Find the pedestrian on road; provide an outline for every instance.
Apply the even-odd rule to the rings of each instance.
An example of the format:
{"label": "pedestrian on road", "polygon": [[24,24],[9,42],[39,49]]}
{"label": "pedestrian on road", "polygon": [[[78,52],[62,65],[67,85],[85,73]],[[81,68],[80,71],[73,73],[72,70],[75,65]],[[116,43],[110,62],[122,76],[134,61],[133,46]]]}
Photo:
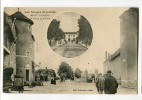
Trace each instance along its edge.
{"label": "pedestrian on road", "polygon": [[51,80],[51,84],[56,85],[56,78],[54,76]]}
{"label": "pedestrian on road", "polygon": [[24,89],[24,85],[23,78],[24,77],[16,76],[15,81],[16,82],[14,82],[16,87],[17,87],[19,93],[23,93]]}
{"label": "pedestrian on road", "polygon": [[117,93],[118,84],[116,78],[111,75],[112,74],[110,69],[109,71],[108,69],[107,74],[107,75],[105,79],[105,83],[104,88],[105,94],[113,94]]}
{"label": "pedestrian on road", "polygon": [[99,94],[102,94],[104,90],[104,82],[105,80],[103,76],[102,77],[102,73],[101,72],[98,76],[97,81],[96,79],[96,84],[97,90]]}

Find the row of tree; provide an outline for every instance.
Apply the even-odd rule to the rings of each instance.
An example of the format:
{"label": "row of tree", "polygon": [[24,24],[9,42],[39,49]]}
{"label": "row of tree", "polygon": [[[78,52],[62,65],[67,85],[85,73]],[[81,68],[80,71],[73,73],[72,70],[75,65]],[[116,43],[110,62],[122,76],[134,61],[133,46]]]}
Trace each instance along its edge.
{"label": "row of tree", "polygon": [[[77,38],[78,41],[83,41],[84,43],[85,44],[90,45],[92,41],[93,36],[93,32],[90,24],[86,18],[82,16],[80,16],[79,20],[78,18],[78,22],[79,32],[78,30],[79,36]],[[65,36],[63,31],[60,27],[60,21],[56,20],[58,19],[53,19],[50,24],[48,28],[47,34],[47,38],[49,41],[54,38],[55,40],[55,41],[63,39]]]}
{"label": "row of tree", "polygon": [[74,73],[73,70],[70,65],[65,62],[62,62],[59,67],[58,71],[58,75],[61,76],[65,74],[67,79],[69,79],[73,76],[77,77],[75,78],[80,78],[81,76],[81,72],[82,72],[78,67],[75,71]]}
{"label": "row of tree", "polygon": [[82,16],[81,15],[79,20],[78,18],[78,22],[79,32],[78,30],[79,35],[77,39],[78,41],[82,41],[85,43],[83,44],[90,45],[91,45],[92,40],[93,36],[93,32],[90,24],[86,18]]}
{"label": "row of tree", "polygon": [[64,39],[64,33],[62,29],[60,27],[60,21],[59,21],[55,19],[53,19],[50,24],[48,28],[47,34],[47,38],[49,41],[54,38],[56,40],[54,41],[61,40],[63,37]]}
{"label": "row of tree", "polygon": [[[61,62],[61,64],[59,66],[58,72],[57,72],[61,79],[63,77],[67,79],[70,79],[74,77],[79,78],[81,78],[81,75],[82,71],[78,68],[77,67],[75,71],[73,71],[73,70],[69,64],[65,62]],[[45,68],[47,69],[40,69],[34,73],[37,75],[42,75],[40,74],[45,75],[47,75],[48,77],[48,75],[52,77],[56,77],[56,74],[54,70],[53,69],[49,69]],[[87,70],[86,69],[84,73],[87,74],[88,74]]]}

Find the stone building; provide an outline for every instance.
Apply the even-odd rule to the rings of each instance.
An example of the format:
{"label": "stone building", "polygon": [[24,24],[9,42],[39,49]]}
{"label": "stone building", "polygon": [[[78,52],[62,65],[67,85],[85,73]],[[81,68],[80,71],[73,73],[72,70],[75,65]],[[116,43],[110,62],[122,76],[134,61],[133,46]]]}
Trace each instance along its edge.
{"label": "stone building", "polygon": [[35,40],[33,34],[32,36],[32,32],[31,28],[34,23],[33,22],[33,21],[28,18],[19,11],[17,11],[17,12],[11,15],[11,17],[15,25],[16,31],[17,40],[16,47],[16,75],[19,76],[24,77],[24,81],[30,81],[34,79],[34,42]]}
{"label": "stone building", "polygon": [[[122,77],[121,76],[122,83],[125,87],[125,85],[128,86],[126,85],[130,86],[133,85],[137,83],[137,61],[138,55],[137,57],[138,49],[138,32],[139,24],[139,20],[138,16],[139,18],[138,9],[136,8],[130,8],[130,9],[123,13],[120,17],[120,27],[121,43],[121,55],[122,63],[122,67],[121,71]],[[126,84],[127,83],[129,84]]]}
{"label": "stone building", "polygon": [[65,40],[68,42],[73,41],[71,42],[75,42],[77,37],[78,37],[78,33],[76,32],[65,32]]}
{"label": "stone building", "polygon": [[14,79],[14,75],[16,75],[16,58],[15,56],[16,52],[15,48],[16,50],[16,33],[14,23],[13,23],[11,18],[8,14],[4,13],[4,31],[3,35],[4,34],[3,49],[3,76],[4,74],[3,80],[5,81],[3,81],[5,85],[9,80],[10,82],[12,76],[12,80]]}
{"label": "stone building", "polygon": [[120,81],[121,77],[120,76],[121,72],[120,74],[121,70],[121,62],[120,53],[120,49],[118,49],[115,53],[111,55],[106,52],[106,59],[104,63],[104,72],[105,74],[107,70],[111,70],[114,77],[119,81]]}
{"label": "stone building", "polygon": [[138,38],[139,20],[138,16],[139,12],[137,8],[131,8],[126,11],[120,16],[120,49],[118,50],[107,59],[106,60],[104,63],[104,70],[106,73],[106,70],[111,69],[113,73],[113,74],[116,78],[121,80],[121,86],[126,87],[136,87],[137,85],[137,72],[138,56]]}

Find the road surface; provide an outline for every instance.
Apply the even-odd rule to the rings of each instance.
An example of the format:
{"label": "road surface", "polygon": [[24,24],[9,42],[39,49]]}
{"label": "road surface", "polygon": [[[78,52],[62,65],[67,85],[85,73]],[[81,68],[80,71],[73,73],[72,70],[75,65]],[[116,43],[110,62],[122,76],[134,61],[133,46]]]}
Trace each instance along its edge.
{"label": "road surface", "polygon": [[[26,86],[23,88],[25,89],[24,94],[26,93],[27,94],[35,93],[38,94],[98,94],[97,90],[95,86],[95,83],[80,83],[68,81],[69,82],[57,82],[57,84],[55,85],[50,84],[50,82],[44,82],[44,86],[38,86],[31,88],[30,88]],[[135,89],[121,88],[120,85],[117,91],[119,92],[116,94],[135,94],[137,93]],[[19,93],[16,91],[12,91],[12,93]]]}

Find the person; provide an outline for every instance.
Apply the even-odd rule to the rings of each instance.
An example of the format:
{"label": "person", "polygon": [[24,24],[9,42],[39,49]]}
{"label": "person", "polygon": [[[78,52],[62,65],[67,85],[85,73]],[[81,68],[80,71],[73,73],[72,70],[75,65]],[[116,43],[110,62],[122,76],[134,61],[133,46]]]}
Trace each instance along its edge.
{"label": "person", "polygon": [[112,74],[111,70],[108,70],[107,73],[107,75],[105,79],[105,83],[104,88],[105,94],[113,94],[117,93],[118,84],[116,78],[111,75]]}
{"label": "person", "polygon": [[19,93],[23,93],[24,87],[23,78],[22,77],[18,77],[16,78],[15,79],[15,85],[17,88]]}
{"label": "person", "polygon": [[43,81],[42,83],[43,79],[43,75],[41,73],[40,76],[40,83],[42,87],[43,85]]}
{"label": "person", "polygon": [[98,76],[98,78],[96,80],[96,84],[97,90],[99,94],[102,94],[104,90],[104,82],[105,80],[103,76],[102,77],[102,73],[101,72]]}
{"label": "person", "polygon": [[51,80],[51,84],[56,85],[56,78],[54,76]]}

